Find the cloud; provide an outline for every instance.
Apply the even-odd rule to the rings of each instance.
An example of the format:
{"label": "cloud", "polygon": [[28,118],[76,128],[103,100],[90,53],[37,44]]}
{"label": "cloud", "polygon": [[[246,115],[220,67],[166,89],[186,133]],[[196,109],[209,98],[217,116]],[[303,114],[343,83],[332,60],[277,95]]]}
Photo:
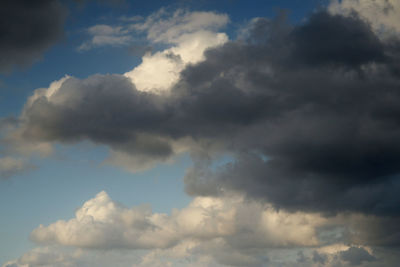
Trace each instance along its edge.
{"label": "cloud", "polygon": [[165,9],[160,9],[159,11],[152,14],[143,22],[131,25],[131,28],[139,31],[143,31],[147,32],[147,38],[153,42],[160,43],[180,43],[182,38],[184,38],[188,35],[201,31],[214,32],[225,26],[229,21],[229,17],[225,14],[220,14],[213,12],[189,12],[182,9],[177,10],[171,14],[170,12]]}
{"label": "cloud", "polygon": [[167,90],[177,83],[180,77],[180,72],[189,64],[194,64],[204,60],[204,52],[208,49],[219,46],[227,42],[228,38],[226,34],[217,31],[229,22],[228,16],[224,14],[220,14],[212,12],[191,12],[179,9],[172,13],[162,9],[147,17],[145,21],[130,25],[131,30],[147,33],[147,39],[153,43],[160,43],[172,45],[172,47],[153,54],[148,53],[143,56],[141,64],[132,70],[124,74],[132,80],[138,90],[143,91],[158,92]]}
{"label": "cloud", "polygon": [[228,40],[226,33],[216,32],[223,27],[230,21],[226,14],[220,14],[213,12],[192,12],[182,9],[172,12],[165,9],[161,9],[145,18],[140,17],[128,18],[123,18],[124,23],[120,26],[100,25],[89,27],[86,31],[91,36],[90,40],[85,42],[78,47],[79,52],[102,46],[123,46],[132,45],[135,39],[139,39],[141,34],[145,33],[147,40],[153,44],[163,44],[168,46],[167,49],[153,53],[145,47],[145,52],[142,58],[142,63],[124,75],[130,78],[138,90],[157,92],[167,90],[179,80],[180,72],[189,64],[194,64],[204,59],[203,55],[205,50],[214,47],[221,45]]}
{"label": "cloud", "polygon": [[[223,197],[196,197],[183,209],[173,209],[170,214],[152,212],[148,204],[129,208],[111,199],[107,193],[103,191],[84,203],[75,213],[75,217],[68,220],[60,220],[47,226],[41,225],[32,231],[30,239],[43,246],[26,253],[18,259],[7,263],[2,267],[21,266],[94,266],[147,266],[266,266],[329,266],[353,266],[363,264],[363,266],[395,266],[399,258],[396,247],[383,249],[372,245],[359,245],[348,234],[372,230],[362,228],[366,223],[373,225],[373,220],[380,220],[363,215],[343,214],[328,218],[316,213],[290,212],[273,209],[270,204],[245,199],[242,195],[228,194]],[[342,235],[340,239],[331,237]],[[382,221],[383,226],[387,227],[386,222]]]}
{"label": "cloud", "polygon": [[[293,35],[295,46],[294,53],[294,57],[298,57],[300,61],[316,66],[323,64],[335,64],[355,67],[372,62],[380,62],[384,60],[384,54],[383,45],[375,34],[371,30],[369,25],[361,22],[357,16],[355,15],[345,17],[341,16],[330,16],[322,12],[312,16],[307,24],[294,30]],[[313,46],[309,46],[312,42]]]}
{"label": "cloud", "polygon": [[400,11],[400,5],[399,1],[395,0],[368,0],[364,1],[354,0],[331,0],[328,8],[331,13],[336,14],[341,14],[348,15],[355,11],[364,19],[370,23],[373,29],[377,33],[382,37],[388,37],[393,35],[397,35],[400,31],[400,19],[398,15]]}
{"label": "cloud", "polygon": [[[397,59],[400,50],[393,40],[380,39],[368,24],[357,15],[342,16],[319,11],[299,25],[290,25],[282,14],[275,19],[260,18],[253,20],[247,31],[247,39],[229,41],[217,37],[222,35],[199,23],[206,30],[200,30],[193,25],[188,28],[179,25],[181,19],[173,19],[172,26],[178,28],[159,39],[163,42],[170,42],[170,36],[178,37],[179,43],[167,43],[168,49],[143,57],[143,63],[132,71],[124,74],[94,75],[82,80],[67,76],[45,88],[38,89],[27,102],[9,138],[37,144],[68,143],[86,140],[109,146],[111,151],[110,163],[135,171],[154,166],[158,162],[169,162],[179,153],[190,152],[195,163],[184,178],[186,191],[195,198],[191,205],[170,215],[153,213],[148,209],[129,209],[115,203],[104,193],[84,204],[73,219],[39,227],[32,232],[32,239],[41,244],[56,244],[87,249],[152,249],[146,260],[151,263],[160,255],[167,256],[180,245],[206,262],[206,257],[221,264],[259,266],[268,260],[272,265],[284,261],[269,254],[264,258],[266,249],[302,247],[313,248],[341,243],[359,247],[394,247],[399,245],[399,160],[400,150],[398,121],[400,97],[398,90],[400,83]],[[305,264],[353,264],[350,259],[336,251],[325,257],[318,249],[319,256],[308,251],[301,260]],[[214,158],[226,154],[232,158],[231,162],[214,167]],[[298,255],[291,250],[292,266],[296,266]],[[190,53],[193,39],[199,45]],[[330,41],[318,40],[320,35],[328,36]],[[212,47],[204,45],[208,39],[214,40]],[[244,197],[239,199],[229,197],[231,193]],[[151,32],[154,23],[144,29]]]}
{"label": "cloud", "polygon": [[316,228],[326,220],[316,214],[288,213],[276,211],[265,205],[243,201],[241,197],[223,198],[213,198],[203,197],[195,198],[187,207],[180,210],[173,210],[171,215],[154,213],[146,206],[127,208],[111,200],[109,196],[103,191],[94,198],[84,203],[82,207],[77,210],[75,218],[67,221],[61,220],[47,226],[41,225],[32,232],[31,239],[37,243],[48,244],[57,244],[82,248],[112,249],[121,248],[138,249],[171,248],[184,241],[197,241],[206,242],[221,239],[230,246],[239,248],[244,247],[281,247],[297,245],[310,246],[318,244]]}
{"label": "cloud", "polygon": [[91,36],[90,40],[85,42],[78,47],[78,51],[82,51],[91,49],[96,47],[107,46],[123,46],[128,44],[132,42],[133,40],[132,36],[130,36],[128,31],[121,26],[117,26],[113,27],[108,25],[101,24],[99,25],[92,26],[87,29],[87,33]]}
{"label": "cloud", "polygon": [[[204,14],[217,18],[223,15],[206,12],[193,16],[199,25],[191,27],[190,36],[183,36],[180,42],[163,51],[144,55],[142,63],[131,71],[121,75],[95,75],[83,80],[76,79],[67,75],[59,80],[55,81],[47,88],[37,89],[27,102],[20,118],[14,124],[26,125],[8,133],[3,139],[9,149],[20,153],[29,154],[36,149],[43,155],[51,153],[51,143],[59,140],[59,134],[65,133],[62,142],[71,142],[78,141],[88,138],[97,143],[104,143],[110,145],[111,149],[110,158],[105,162],[124,167],[131,172],[139,171],[152,167],[159,162],[171,162],[174,155],[187,151],[187,141],[184,136],[178,139],[174,139],[167,135],[161,135],[156,131],[152,134],[142,131],[141,127],[135,129],[140,119],[144,125],[148,123],[155,125],[167,120],[172,111],[169,106],[173,104],[171,100],[154,94],[159,94],[170,89],[179,79],[179,73],[186,65],[191,64],[204,60],[203,54],[206,49],[220,45],[228,40],[225,34],[208,31],[208,23],[200,23],[200,18],[208,18]],[[120,27],[110,27],[106,25],[98,25],[89,29],[93,35],[112,35],[125,34],[126,30]],[[191,17],[193,13],[183,12],[178,13],[186,18],[183,22],[188,22],[186,17]],[[45,122],[49,119],[55,123],[62,123],[55,127]],[[105,115],[113,125],[109,125],[103,121]],[[74,130],[83,126],[80,134]],[[183,26],[176,22],[175,27],[179,28]],[[106,105],[108,110],[99,113]],[[79,117],[83,118],[81,122],[74,121]],[[129,124],[135,128],[123,128]],[[39,125],[44,121],[47,126]],[[126,119],[133,120],[127,124]],[[39,118],[43,116],[50,116],[46,118]],[[88,134],[88,130],[95,135]],[[175,19],[178,19],[175,12]]]}
{"label": "cloud", "polygon": [[318,263],[324,265],[327,260],[327,256],[323,254],[319,254],[316,250],[315,252],[314,250],[312,260],[314,263]]}
{"label": "cloud", "polygon": [[[387,56],[384,42],[379,41],[365,23],[356,17],[346,18],[322,13],[314,14],[303,24],[293,28],[275,26],[275,22],[263,20],[265,33],[261,36],[262,44],[257,44],[257,36],[252,37],[253,44],[246,45],[231,43],[207,53],[205,61],[186,69],[183,73],[183,79],[192,89],[193,94],[209,95],[213,102],[201,102],[201,98],[191,103],[191,114],[197,108],[207,120],[207,126],[203,125],[200,131],[217,122],[215,137],[220,134],[238,151],[248,151],[242,155],[238,154],[236,161],[214,175],[206,170],[189,174],[185,179],[188,193],[205,195],[225,188],[245,192],[250,196],[267,199],[281,208],[317,210],[331,212],[342,210],[352,210],[380,214],[398,214],[397,195],[399,183],[397,165],[399,152],[393,138],[399,129],[391,128],[396,112],[387,101],[390,93],[390,103],[397,102],[396,90],[399,80],[391,61]],[[337,52],[332,51],[332,45],[324,42],[315,42],[318,31],[310,30],[319,28],[322,16],[328,25],[322,31],[336,40],[346,40],[346,35],[357,36],[363,40],[359,44],[371,47],[364,51],[377,51],[372,53],[362,52],[364,48],[358,48],[357,59],[343,58],[353,47],[339,43]],[[350,25],[343,26],[346,30],[341,31],[342,20],[349,20]],[[370,39],[378,44],[369,46]],[[266,42],[265,36],[271,36]]]}
{"label": "cloud", "polygon": [[129,267],[136,262],[139,262],[140,258],[140,253],[136,254],[131,251],[128,253],[124,253],[120,251],[87,251],[80,249],[69,248],[56,246],[45,246],[43,247],[37,247],[25,253],[17,259],[9,261],[3,264],[2,267],[81,267],[88,267],[93,266],[106,267],[110,266],[121,267]]}
{"label": "cloud", "polygon": [[60,39],[63,35],[63,26],[66,15],[66,10],[58,0],[42,0],[38,1],[12,0],[1,1],[0,8],[0,34],[1,38],[0,45],[0,72],[6,72],[10,71],[14,68],[28,65],[39,59],[46,50]]}
{"label": "cloud", "polygon": [[[32,232],[31,239],[41,245],[71,247],[90,253],[97,251],[144,251],[140,258],[129,262],[141,266],[216,266],[220,265],[243,266],[345,266],[397,266],[400,225],[399,126],[400,47],[397,38],[383,38],[372,24],[368,24],[362,12],[356,13],[315,12],[298,25],[291,25],[282,13],[276,19],[256,18],[243,30],[242,39],[229,41],[227,35],[218,31],[229,21],[226,15],[209,12],[189,12],[180,10],[172,14],[162,10],[127,28],[104,25],[92,28],[93,35],[118,36],[126,31],[143,31],[150,42],[165,45],[165,50],[144,54],[142,64],[124,74],[93,75],[83,80],[67,76],[43,88],[37,89],[27,101],[19,118],[2,121],[3,141],[13,153],[49,152],[54,142],[70,143],[85,140],[109,146],[111,154],[107,162],[134,171],[152,167],[159,162],[171,162],[176,155],[189,151],[195,164],[184,177],[186,192],[195,197],[188,206],[170,214],[154,213],[146,206],[128,208],[115,202],[103,191],[77,210],[74,218],[40,226]],[[49,263],[18,259],[8,265],[55,265],[53,256]],[[229,155],[231,162],[214,166],[220,155]],[[71,265],[76,264],[76,258],[65,257]]]}
{"label": "cloud", "polygon": [[18,158],[15,158],[8,156],[5,157],[0,157],[0,178],[7,178],[14,175],[28,170],[34,167],[23,160]]}
{"label": "cloud", "polygon": [[[357,16],[346,17],[322,11],[314,14],[301,25],[291,26],[282,15],[275,19],[256,19],[250,27],[247,40],[221,42],[219,33],[198,31],[199,27],[210,27],[197,18],[187,28],[179,24],[194,13],[183,13],[183,19],[173,18],[170,24],[178,29],[168,33],[161,40],[181,34],[178,44],[143,58],[143,63],[124,75],[94,75],[82,80],[68,76],[46,89],[37,89],[23,110],[18,131],[21,138],[37,142],[74,142],[87,139],[111,147],[114,159],[124,165],[128,164],[127,156],[132,155],[133,165],[152,166],[157,162],[167,162],[180,152],[208,151],[212,161],[214,151],[232,154],[234,161],[214,173],[208,170],[204,163],[197,162],[194,171],[189,172],[185,179],[187,191],[193,195],[215,195],[227,190],[239,191],[251,198],[263,199],[277,207],[293,211],[298,210],[328,212],[355,211],[381,215],[399,215],[399,166],[400,144],[396,138],[399,131],[397,124],[398,105],[399,67],[395,59],[400,50],[394,45],[376,37],[370,27]],[[158,23],[145,22],[145,29],[159,28]],[[332,42],[322,41],[317,37],[323,32]],[[197,44],[187,60],[185,54],[193,47],[192,42]],[[215,40],[208,49],[205,40]]]}
{"label": "cloud", "polygon": [[52,266],[57,267],[64,267],[77,266],[73,262],[74,258],[61,252],[51,248],[47,247],[42,247],[40,248],[36,248],[26,253],[16,260],[7,262],[2,267],[12,267],[41,266],[48,267]]}
{"label": "cloud", "polygon": [[163,51],[152,54],[145,54],[142,59],[142,63],[131,71],[124,74],[125,76],[130,78],[138,90],[142,91],[159,92],[166,91],[178,82],[180,76],[180,72],[189,64],[193,64],[199,62],[204,59],[203,56],[204,51],[209,48],[221,45],[227,41],[227,37],[224,33],[201,32],[197,32],[183,38],[182,38],[179,44]]}
{"label": "cloud", "polygon": [[224,27],[229,21],[227,14],[220,14],[213,12],[191,12],[186,10],[180,9],[174,12],[167,11],[166,9],[161,9],[145,18],[123,19],[126,23],[121,26],[97,25],[91,27],[87,29],[87,33],[91,36],[90,40],[83,43],[77,49],[81,51],[103,46],[126,46],[133,43],[135,39],[139,38],[140,34],[145,33],[147,40],[153,44],[163,44],[170,47],[164,50],[156,52],[152,54],[151,50],[144,53],[141,64],[123,75],[130,78],[138,90],[143,91],[147,91],[158,92],[167,90],[179,80],[180,72],[189,64],[194,64],[204,59],[203,55],[205,50],[214,47],[221,45],[228,40],[227,34],[216,31]]}
{"label": "cloud", "polygon": [[350,247],[348,250],[340,252],[340,255],[341,259],[345,261],[350,263],[350,265],[355,266],[361,265],[364,261],[369,262],[376,261],[376,258],[372,256],[369,252],[362,248],[354,247]]}

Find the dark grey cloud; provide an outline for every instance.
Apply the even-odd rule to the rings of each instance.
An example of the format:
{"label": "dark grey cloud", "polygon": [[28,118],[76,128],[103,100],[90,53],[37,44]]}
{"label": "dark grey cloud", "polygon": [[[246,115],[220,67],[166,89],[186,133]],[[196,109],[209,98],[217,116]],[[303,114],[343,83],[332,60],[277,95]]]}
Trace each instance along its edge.
{"label": "dark grey cloud", "polygon": [[376,258],[369,253],[368,251],[363,248],[355,247],[351,247],[347,250],[339,253],[342,260],[350,263],[350,265],[355,266],[361,265],[364,262],[371,262],[376,261]]}
{"label": "dark grey cloud", "polygon": [[400,219],[398,216],[396,217],[389,216],[385,217],[380,216],[376,217],[372,216],[367,216],[369,217],[355,219],[348,221],[346,225],[355,230],[351,231],[347,237],[348,239],[345,241],[355,244],[361,245],[366,244],[377,247],[381,246],[387,248],[391,248],[394,250],[398,249],[400,245]]}
{"label": "dark grey cloud", "polygon": [[321,254],[316,251],[313,251],[312,261],[315,263],[318,263],[324,265],[327,260],[327,256],[325,254]]}
{"label": "dark grey cloud", "polygon": [[72,142],[87,139],[110,146],[115,150],[135,155],[144,155],[164,159],[174,154],[171,142],[190,137],[197,148],[206,144],[233,155],[236,161],[213,172],[201,161],[185,177],[186,191],[193,195],[222,195],[225,189],[243,192],[249,197],[268,201],[276,207],[291,210],[321,211],[327,213],[354,211],[385,216],[400,216],[400,210],[400,141],[399,137],[400,99],[400,77],[395,70],[400,49],[396,40],[381,41],[366,23],[354,15],[346,17],[320,12],[312,15],[306,22],[295,26],[291,25],[281,16],[274,20],[259,19],[254,22],[247,40],[229,42],[223,46],[206,51],[206,61],[187,67],[181,74],[181,79],[168,95],[139,92],[126,77],[119,75],[96,75],[84,80],[69,78],[51,98],[40,96],[26,106],[21,117],[20,130],[27,140]]}
{"label": "dark grey cloud", "polygon": [[63,36],[63,26],[66,15],[66,10],[58,0],[40,0],[36,1],[22,0],[5,0],[0,2],[0,72],[10,71],[15,67],[26,66],[39,59],[46,50]]}
{"label": "dark grey cloud", "polygon": [[[121,75],[95,75],[83,80],[69,78],[65,81],[60,89],[52,96],[51,101],[44,96],[40,96],[30,105],[26,107],[21,118],[24,124],[23,135],[29,139],[66,142],[71,142],[89,139],[96,143],[108,144],[114,149],[128,153],[134,153],[147,155],[161,159],[169,156],[172,152],[170,144],[159,137],[163,126],[170,116],[168,112],[168,105],[162,97],[158,97],[136,90],[128,78]],[[152,137],[151,132],[157,133],[157,136]]]}
{"label": "dark grey cloud", "polygon": [[[226,135],[233,132],[229,139],[235,151],[247,152],[236,158],[235,162],[213,173],[206,169],[195,167],[185,178],[187,191],[192,194],[208,195],[232,189],[247,193],[249,196],[266,199],[281,208],[331,212],[347,210],[378,214],[399,214],[399,172],[398,165],[400,153],[397,137],[400,129],[398,125],[399,77],[393,70],[393,55],[399,52],[399,48],[378,39],[367,24],[355,16],[350,18],[330,15],[324,12],[312,15],[305,24],[291,28],[284,25],[279,27],[265,19],[256,24],[261,43],[257,43],[257,34],[249,45],[231,43],[222,48],[208,52],[206,61],[186,70],[183,78],[203,94],[209,90],[221,91],[228,87],[230,92],[224,100],[219,103],[214,99],[213,108],[208,107],[203,110],[216,122],[221,114],[231,114],[219,122]],[[234,126],[241,125],[240,132],[232,131],[223,124],[235,119]],[[330,42],[318,40],[327,33],[331,36]],[[201,88],[210,81],[214,81],[212,87]],[[239,91],[240,97],[233,96]],[[218,87],[222,82],[226,85]]]}
{"label": "dark grey cloud", "polygon": [[292,34],[293,42],[295,43],[294,56],[306,63],[312,65],[324,65],[329,64],[346,65],[354,67],[371,62],[379,62],[384,60],[384,49],[382,44],[374,32],[372,32],[369,25],[358,18],[357,13],[353,13],[351,17],[346,17],[338,15],[329,15],[324,12],[320,12],[312,16],[307,24],[294,30]]}

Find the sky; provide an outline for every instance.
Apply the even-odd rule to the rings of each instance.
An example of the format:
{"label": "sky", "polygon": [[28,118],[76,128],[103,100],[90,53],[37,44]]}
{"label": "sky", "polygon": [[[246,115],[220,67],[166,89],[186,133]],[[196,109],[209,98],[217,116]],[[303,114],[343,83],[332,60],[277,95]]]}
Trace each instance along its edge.
{"label": "sky", "polygon": [[400,258],[400,25],[400,0],[309,0],[305,1],[183,0],[150,1],[108,0],[3,0],[0,6],[0,267],[129,267],[184,266],[351,267],[399,266]]}

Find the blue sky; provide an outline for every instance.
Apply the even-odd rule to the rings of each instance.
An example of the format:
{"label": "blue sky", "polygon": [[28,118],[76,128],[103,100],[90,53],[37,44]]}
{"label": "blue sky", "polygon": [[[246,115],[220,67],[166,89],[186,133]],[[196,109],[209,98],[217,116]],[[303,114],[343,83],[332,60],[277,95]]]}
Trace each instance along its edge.
{"label": "blue sky", "polygon": [[[0,65],[0,267],[65,266],[224,266],[396,266],[399,240],[386,238],[399,232],[399,177],[396,127],[386,131],[386,122],[396,113],[398,77],[398,48],[390,42],[400,37],[400,4],[397,0],[360,2],[355,0],[261,1],[222,0],[218,1],[68,1],[51,0],[29,6],[25,1],[6,2],[3,9],[28,15],[21,23],[10,20],[12,34],[0,27],[6,37],[0,47],[3,59]],[[376,107],[360,95],[360,88],[366,88],[377,101]],[[375,89],[385,87],[394,100],[390,101]],[[281,10],[287,13],[287,20],[279,20]],[[365,121],[359,118],[360,109],[367,115]],[[392,225],[391,231],[385,231],[384,225]],[[22,37],[27,32],[37,37]],[[314,88],[327,88],[322,93]]]}

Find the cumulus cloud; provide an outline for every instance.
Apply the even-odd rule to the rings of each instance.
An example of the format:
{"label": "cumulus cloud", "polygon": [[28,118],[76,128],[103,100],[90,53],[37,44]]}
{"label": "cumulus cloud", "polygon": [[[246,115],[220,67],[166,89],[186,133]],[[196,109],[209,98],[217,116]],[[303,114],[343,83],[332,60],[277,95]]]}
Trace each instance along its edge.
{"label": "cumulus cloud", "polygon": [[180,210],[173,210],[171,215],[154,213],[146,206],[127,208],[111,200],[107,193],[102,191],[94,198],[84,203],[82,207],[76,211],[76,217],[67,221],[59,221],[48,226],[41,225],[32,232],[31,239],[38,243],[67,245],[83,248],[100,248],[104,249],[125,248],[135,249],[166,248],[172,247],[185,240],[214,240],[221,239],[233,247],[288,247],[296,245],[307,246],[313,246],[318,244],[316,228],[327,221],[318,215],[298,213],[289,213],[274,210],[267,205],[263,205],[255,202],[246,202],[241,197],[219,198],[199,197],[194,199],[187,207]]}
{"label": "cumulus cloud", "polygon": [[[121,129],[127,126],[126,119],[132,120],[130,124],[135,128],[140,120],[144,125],[149,123],[161,128],[162,124],[166,124],[174,101],[157,94],[170,89],[179,79],[180,71],[187,65],[204,60],[203,54],[206,49],[220,45],[227,41],[226,35],[222,33],[212,32],[217,27],[209,25],[219,18],[223,21],[219,24],[227,23],[226,16],[208,12],[193,12],[181,11],[172,15],[175,21],[171,27],[177,29],[180,40],[163,51],[145,55],[141,64],[123,75],[95,75],[83,80],[76,79],[67,75],[59,80],[55,81],[47,88],[37,89],[27,102],[19,120],[20,124],[33,126],[23,127],[10,132],[4,139],[10,149],[28,154],[36,149],[41,155],[51,154],[51,142],[58,141],[58,134],[65,132],[63,142],[73,142],[88,138],[97,143],[104,143],[110,145],[111,149],[110,158],[105,161],[114,165],[121,166],[130,171],[140,171],[151,167],[160,162],[171,162],[174,155],[187,151],[187,143],[186,136],[177,139],[167,135],[160,135],[156,130],[153,135],[140,129]],[[57,116],[64,112],[71,119],[83,118],[80,123],[72,122],[65,124],[60,130],[48,125],[56,131],[51,134],[38,125],[48,119],[38,118],[44,115],[54,122],[67,122]],[[105,25],[98,25],[90,29],[94,35],[119,35],[128,31],[120,27],[114,28]],[[82,135],[74,136],[76,126],[87,128],[82,130]],[[43,110],[44,106],[62,108],[58,111]],[[31,115],[33,109],[38,111],[41,115],[35,119]],[[114,125],[104,124],[104,116],[108,117],[109,122],[118,123]],[[96,136],[90,136],[84,132],[89,131],[93,132]],[[192,26],[188,29],[181,25],[187,23]],[[91,105],[92,111],[85,111]],[[72,131],[70,136],[65,130]],[[99,114],[99,108],[104,110]],[[149,17],[145,22],[149,24]],[[182,21],[178,16],[184,17]],[[88,116],[82,116],[84,112]],[[95,116],[99,120],[93,120]],[[194,19],[195,23],[189,21]],[[90,122],[91,126],[86,123]]]}
{"label": "cumulus cloud", "polygon": [[[262,258],[265,248],[322,247],[333,249],[333,243],[354,245],[328,252],[320,250],[304,252],[292,251],[291,266],[317,264],[378,264],[360,251],[367,246],[395,247],[399,245],[400,187],[399,173],[400,145],[398,140],[399,126],[400,47],[398,40],[382,38],[360,13],[337,14],[323,10],[315,13],[298,25],[291,25],[282,14],[275,19],[255,18],[246,29],[245,39],[228,41],[226,35],[217,31],[229,21],[224,15],[206,12],[200,13],[179,11],[168,17],[161,11],[136,24],[132,29],[146,32],[149,40],[167,45],[165,50],[144,56],[142,64],[126,74],[93,75],[85,79],[65,77],[46,88],[37,90],[27,102],[13,132],[13,140],[26,140],[30,143],[46,144],[86,140],[110,146],[111,156],[108,162],[137,170],[152,166],[157,162],[168,162],[179,153],[190,152],[195,164],[184,177],[186,191],[195,197],[191,205],[170,215],[153,213],[147,209],[129,209],[114,203],[104,192],[84,204],[73,219],[39,227],[32,232],[32,239],[40,243],[73,246],[84,248],[128,248],[155,249],[154,255],[163,255],[180,245],[192,253],[200,251],[202,261],[207,262],[207,257],[222,264],[234,265],[259,266],[268,260],[273,266],[284,262],[272,255]],[[220,154],[230,154],[232,161],[217,168],[213,168],[213,159]],[[156,257],[150,254],[143,261],[151,264]],[[353,258],[353,253],[363,256],[359,261]],[[227,198],[231,193],[245,198]],[[368,250],[370,257],[380,258]]]}
{"label": "cumulus cloud", "polygon": [[62,37],[63,33],[63,26],[66,15],[66,10],[58,0],[43,0],[37,1],[15,0],[7,0],[1,1],[0,8],[0,72],[4,72],[9,71],[16,67],[26,66],[39,59],[47,49]]}
{"label": "cumulus cloud", "polygon": [[[393,252],[366,245],[357,245],[346,233],[365,231],[359,227],[360,219],[348,214],[327,218],[318,213],[290,212],[273,209],[269,204],[246,200],[243,196],[232,194],[217,198],[209,197],[196,197],[183,209],[173,209],[170,214],[152,212],[149,206],[145,205],[128,208],[110,198],[106,192],[102,191],[93,198],[85,202],[75,213],[75,217],[69,220],[61,220],[46,226],[41,225],[31,232],[31,239],[45,247],[38,247],[20,257],[3,265],[3,267],[21,266],[94,266],[146,266],[266,266],[336,266],[396,266],[399,257]],[[337,235],[343,233],[342,239],[325,238],[330,235]],[[366,222],[371,219],[360,214]]]}
{"label": "cumulus cloud", "polygon": [[[213,174],[201,163],[185,177],[187,192],[193,195],[217,195],[225,189],[243,192],[249,197],[263,199],[280,208],[324,212],[357,211],[383,215],[399,215],[399,150],[397,119],[399,96],[397,89],[400,83],[398,62],[394,59],[399,55],[399,47],[378,38],[367,24],[355,14],[351,16],[334,15],[320,10],[300,25],[292,26],[282,17],[275,19],[256,19],[250,28],[248,41],[230,41],[207,50],[200,41],[195,41],[199,57],[185,60],[186,40],[196,40],[206,32],[197,30],[202,27],[208,30],[209,25],[191,13],[180,14],[184,19],[165,23],[177,28],[160,39],[170,42],[169,36],[181,36],[177,45],[144,58],[143,63],[124,75],[94,75],[82,80],[68,76],[46,89],[40,89],[29,99],[22,113],[18,130],[22,138],[38,142],[72,142],[86,139],[109,146],[114,152],[114,159],[123,164],[129,162],[126,156],[132,155],[132,165],[153,166],[156,161],[166,162],[178,153],[188,151],[193,152],[199,148],[233,154],[234,161]],[[157,32],[159,25],[148,18],[142,27]],[[186,27],[179,23],[188,16],[196,22]],[[207,14],[211,21],[216,18],[224,22],[223,16]],[[218,33],[210,33],[215,43],[219,44]],[[319,38],[322,33],[329,41]],[[177,70],[171,73],[170,68]]]}
{"label": "cumulus cloud", "polygon": [[141,32],[146,32],[147,39],[153,43],[161,43],[173,46],[163,51],[157,52],[153,54],[149,53],[145,54],[140,65],[124,75],[130,78],[138,90],[156,92],[167,90],[179,80],[181,71],[189,64],[194,64],[204,60],[204,55],[205,50],[213,47],[219,46],[226,42],[228,38],[226,34],[217,31],[229,22],[228,16],[224,14],[220,14],[212,12],[190,12],[180,9],[172,13],[162,9],[147,17],[144,21],[130,25],[130,29]]}
{"label": "cumulus cloud", "polygon": [[145,48],[142,63],[124,75],[130,78],[138,90],[155,92],[167,90],[179,80],[180,72],[189,64],[194,64],[204,59],[203,53],[207,49],[221,45],[228,40],[227,34],[217,31],[228,23],[230,18],[225,14],[220,14],[213,12],[192,12],[181,9],[172,12],[165,9],[161,9],[145,18],[139,17],[121,19],[126,23],[119,26],[101,25],[96,25],[88,28],[86,32],[90,35],[90,39],[79,46],[77,50],[82,51],[103,46],[123,46],[132,45],[135,39],[139,39],[139,36],[144,33],[148,41],[152,44],[162,44],[168,47],[164,50],[153,53]]}

